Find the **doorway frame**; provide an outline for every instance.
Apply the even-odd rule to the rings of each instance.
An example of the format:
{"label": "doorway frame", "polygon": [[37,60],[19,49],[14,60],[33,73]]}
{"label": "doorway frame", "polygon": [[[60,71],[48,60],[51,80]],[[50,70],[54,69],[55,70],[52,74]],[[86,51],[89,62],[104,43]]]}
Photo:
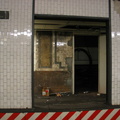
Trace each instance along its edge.
{"label": "doorway frame", "polygon": [[[59,15],[53,15],[39,14],[35,14],[34,16],[34,20],[37,19],[41,19],[45,20],[43,19],[52,20],[69,20],[73,21],[72,20],[76,21],[83,20],[92,21],[105,22],[106,24],[106,32],[107,30],[106,39],[106,43],[107,41],[106,48],[106,67],[107,65],[106,72],[106,103],[111,105],[112,101],[111,100],[112,93],[111,95],[112,88],[111,83],[112,85],[111,81],[112,77],[111,72],[112,74],[112,57],[111,53],[112,55],[111,40],[111,22],[109,17],[104,17],[106,18],[100,17],[91,17],[75,16]],[[75,86],[73,86],[75,83],[74,77],[74,73],[73,71],[73,76],[72,76],[73,78],[72,85],[73,83],[72,88],[72,93],[76,92],[75,91]],[[34,90],[34,78],[32,81],[33,83],[32,87]],[[33,108],[34,106],[34,100],[32,102]],[[34,99],[34,94],[33,92],[32,97]],[[34,71],[32,71],[32,72],[34,76]],[[33,45],[34,43],[34,38],[33,40]],[[33,54],[34,52],[34,47],[33,49]],[[74,41],[74,37],[73,35],[73,39]],[[72,55],[74,56],[74,54]],[[72,58],[74,59],[74,57]],[[74,45],[74,42],[73,43]],[[33,58],[34,60],[34,57]],[[33,65],[34,67],[34,64]]]}

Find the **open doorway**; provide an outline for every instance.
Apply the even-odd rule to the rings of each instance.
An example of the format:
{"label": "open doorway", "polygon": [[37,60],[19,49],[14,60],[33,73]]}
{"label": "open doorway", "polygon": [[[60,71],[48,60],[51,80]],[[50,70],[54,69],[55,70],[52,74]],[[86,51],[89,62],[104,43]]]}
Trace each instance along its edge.
{"label": "open doorway", "polygon": [[75,63],[74,61],[75,65],[75,93],[84,92],[82,93],[93,92],[98,92],[98,36],[83,36],[77,35],[74,37],[75,45]]}
{"label": "open doorway", "polygon": [[95,92],[99,94],[106,94],[106,73],[106,52],[106,35],[105,33],[97,36],[87,36],[75,35],[74,39],[75,43],[75,58],[74,56],[75,64],[75,84],[75,93],[84,92],[82,93]]}
{"label": "open doorway", "polygon": [[[107,36],[106,28],[107,30],[106,19],[105,21],[93,19],[92,20],[86,19],[70,19],[66,18],[62,19],[52,18],[42,18],[42,20],[40,16],[36,16],[34,23],[34,80],[34,107],[42,109],[46,109],[53,110],[58,109],[62,110],[63,109],[70,109],[71,102],[72,104],[71,109],[78,109],[85,108],[84,104],[87,104],[87,108],[91,107],[91,103],[87,103],[87,99],[86,96],[91,97],[83,93],[90,93],[94,92],[94,99],[91,98],[92,103],[94,100],[94,104],[93,106],[97,105],[95,97],[98,101],[97,94],[102,94],[106,95],[106,55],[106,34]],[[98,105],[102,106],[106,99],[106,97],[102,97],[102,105],[100,104]],[[75,101],[79,103],[76,107]],[[79,93],[82,93],[83,96],[81,97]],[[82,104],[83,100],[86,103]],[[77,107],[79,104],[79,108]],[[103,48],[104,45],[104,50]]]}

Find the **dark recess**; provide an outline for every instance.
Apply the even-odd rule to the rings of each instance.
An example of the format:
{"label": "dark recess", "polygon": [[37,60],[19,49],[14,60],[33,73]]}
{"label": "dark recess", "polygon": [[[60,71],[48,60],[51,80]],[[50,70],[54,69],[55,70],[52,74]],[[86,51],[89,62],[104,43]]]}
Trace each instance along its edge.
{"label": "dark recess", "polygon": [[87,50],[83,48],[85,47],[86,48],[93,47],[91,48],[96,47],[97,49],[98,45],[98,37],[96,36],[81,36],[77,35],[79,36],[75,36],[75,51],[78,51],[83,53],[88,56],[89,64],[78,64],[76,65],[75,63],[75,93],[84,92],[86,91],[91,92],[91,91],[93,92],[97,92],[98,88],[98,64],[93,64],[92,57],[91,53]]}

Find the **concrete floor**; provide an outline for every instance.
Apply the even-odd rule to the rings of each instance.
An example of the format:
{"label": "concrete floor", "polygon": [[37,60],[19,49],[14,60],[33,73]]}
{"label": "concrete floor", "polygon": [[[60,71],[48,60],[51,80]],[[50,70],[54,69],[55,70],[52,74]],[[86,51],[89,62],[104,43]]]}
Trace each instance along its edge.
{"label": "concrete floor", "polygon": [[62,95],[61,97],[53,96],[45,97],[47,96],[42,97],[44,96],[39,96],[35,97],[34,102],[35,102],[34,106],[36,110],[41,111],[45,111],[50,112],[50,111],[54,112],[59,111],[74,111],[89,110],[106,109],[110,109],[119,107],[120,109],[120,106],[116,106],[108,105],[106,103],[106,95],[97,95],[97,93],[95,92],[87,92],[85,93],[81,93],[73,95],[68,93]]}

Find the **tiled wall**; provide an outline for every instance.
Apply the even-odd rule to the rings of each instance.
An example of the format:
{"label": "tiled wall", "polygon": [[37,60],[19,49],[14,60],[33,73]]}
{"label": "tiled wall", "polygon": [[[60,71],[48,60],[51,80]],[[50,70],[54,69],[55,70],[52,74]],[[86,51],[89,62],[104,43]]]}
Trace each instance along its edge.
{"label": "tiled wall", "polygon": [[[74,3],[73,0],[39,0],[35,0],[35,14],[45,14],[62,15],[68,15],[85,16],[103,17],[109,17],[109,12],[108,14],[109,9],[108,6],[108,0],[76,0]],[[111,19],[112,25],[112,104],[115,105],[120,105],[120,53],[120,31],[120,1],[118,0],[111,0],[111,13],[112,21]]]}
{"label": "tiled wall", "polygon": [[[32,0],[0,0],[0,11],[9,11],[11,17],[7,20],[1,20],[0,18],[0,108],[27,108],[25,107],[31,108],[31,46],[32,14]],[[38,14],[44,14],[67,15],[88,16],[101,17],[108,17],[108,0],[76,0],[76,2],[73,2],[73,0],[35,0],[35,13]],[[119,12],[117,12],[114,5],[113,0],[111,0],[112,10],[111,9],[112,15],[112,104],[120,104],[120,73],[119,75],[120,67],[120,54],[119,56],[120,50],[120,16]]]}
{"label": "tiled wall", "polygon": [[[51,93],[64,92],[72,92],[72,68],[73,50],[73,33],[69,32],[57,32],[51,31],[53,32],[47,31],[37,31],[37,34],[35,34],[34,43],[34,83],[34,95],[37,96],[37,95],[40,96],[42,92],[42,88],[49,88],[50,92],[51,95]],[[46,46],[50,46],[51,47],[49,51],[44,51],[47,49]],[[47,64],[46,60],[51,60],[51,65]],[[43,56],[42,51],[45,54]],[[41,62],[43,58],[43,60],[45,61],[43,62]],[[43,63],[41,64],[39,66],[39,63]],[[43,57],[45,55],[44,59]],[[39,47],[41,46],[42,48]],[[50,54],[50,56],[48,55]],[[49,59],[48,57],[49,56]]]}
{"label": "tiled wall", "polygon": [[108,0],[74,0],[76,1],[70,0],[35,0],[35,14],[46,14],[63,15],[69,15],[86,16],[103,17],[108,17]]}
{"label": "tiled wall", "polygon": [[111,0],[111,19],[112,25],[111,23],[112,29],[112,104],[115,105],[120,105],[120,1],[117,1],[117,0],[113,2],[113,0]]}
{"label": "tiled wall", "polygon": [[10,16],[8,20],[0,19],[0,109],[5,108],[31,108],[31,58],[31,40],[32,20],[32,0],[0,0],[0,11],[9,11]]}

